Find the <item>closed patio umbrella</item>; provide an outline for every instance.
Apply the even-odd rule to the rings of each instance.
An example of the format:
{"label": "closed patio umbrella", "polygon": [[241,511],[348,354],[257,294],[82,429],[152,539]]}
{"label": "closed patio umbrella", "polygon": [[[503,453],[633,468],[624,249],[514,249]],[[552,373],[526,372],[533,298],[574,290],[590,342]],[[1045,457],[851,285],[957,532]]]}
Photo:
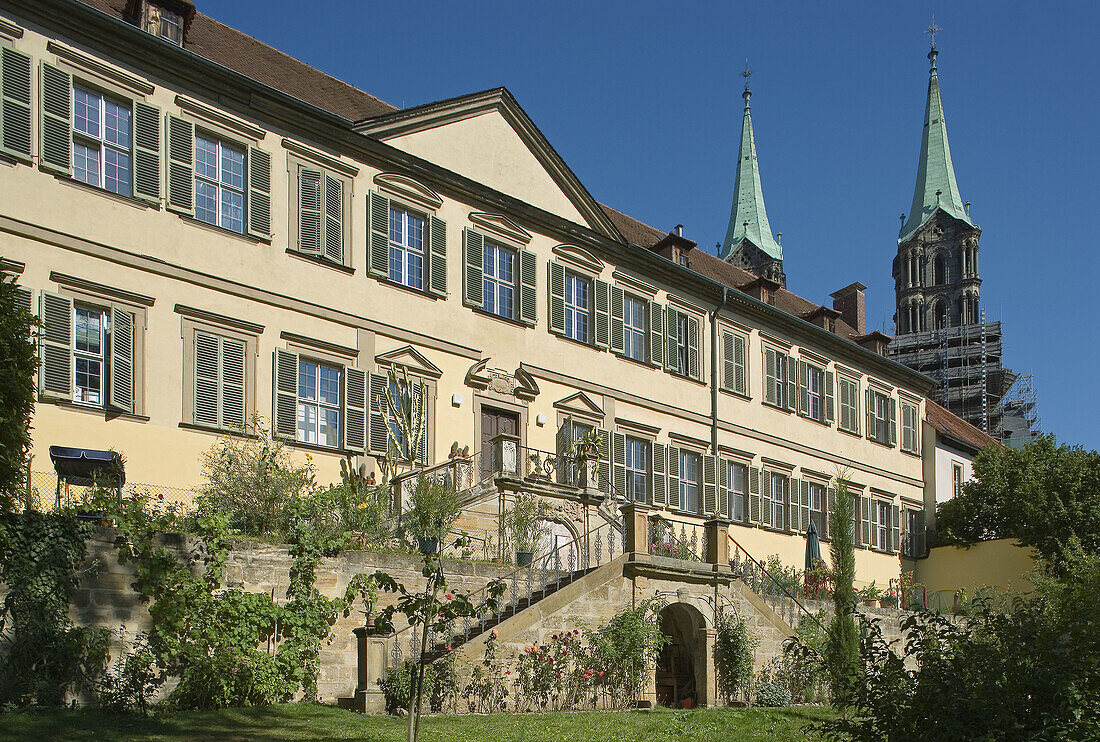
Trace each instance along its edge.
{"label": "closed patio umbrella", "polygon": [[815,569],[817,562],[822,559],[819,535],[815,523],[811,521],[806,533],[805,570],[809,572]]}

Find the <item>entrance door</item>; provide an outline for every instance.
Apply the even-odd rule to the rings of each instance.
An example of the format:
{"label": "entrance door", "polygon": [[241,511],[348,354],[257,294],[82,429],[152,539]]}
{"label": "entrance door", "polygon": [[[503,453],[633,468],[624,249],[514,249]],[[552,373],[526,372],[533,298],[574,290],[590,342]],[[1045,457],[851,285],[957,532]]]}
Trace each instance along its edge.
{"label": "entrance door", "polygon": [[482,406],[481,414],[481,468],[483,476],[491,474],[494,468],[493,449],[492,439],[499,434],[504,433],[517,435],[519,426],[519,414]]}

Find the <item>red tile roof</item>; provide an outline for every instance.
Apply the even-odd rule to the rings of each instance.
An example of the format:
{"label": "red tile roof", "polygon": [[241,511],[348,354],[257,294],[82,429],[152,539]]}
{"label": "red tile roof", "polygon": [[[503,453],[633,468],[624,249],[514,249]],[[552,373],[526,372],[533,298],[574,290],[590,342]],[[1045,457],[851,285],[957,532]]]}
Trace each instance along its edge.
{"label": "red tile roof", "polygon": [[979,450],[990,445],[1001,445],[999,442],[978,428],[947,410],[930,399],[926,403],[926,419],[938,433],[945,435]]}

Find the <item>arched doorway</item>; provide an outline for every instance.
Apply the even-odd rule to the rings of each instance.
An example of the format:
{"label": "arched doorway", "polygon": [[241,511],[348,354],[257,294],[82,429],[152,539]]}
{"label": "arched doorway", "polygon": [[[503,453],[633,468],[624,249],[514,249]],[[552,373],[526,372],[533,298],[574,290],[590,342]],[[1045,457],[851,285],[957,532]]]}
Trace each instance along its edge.
{"label": "arched doorway", "polygon": [[579,568],[579,554],[577,547],[576,535],[566,523],[560,521],[547,519],[540,521],[539,525],[543,535],[537,549],[536,553],[545,555],[543,568],[571,571]]}
{"label": "arched doorway", "polygon": [[666,706],[683,707],[685,699],[691,699],[692,704],[701,705],[707,697],[707,650],[705,634],[705,620],[697,608],[686,603],[672,603],[660,611],[659,620],[661,630],[670,640],[659,656],[656,664],[655,681],[656,703]]}

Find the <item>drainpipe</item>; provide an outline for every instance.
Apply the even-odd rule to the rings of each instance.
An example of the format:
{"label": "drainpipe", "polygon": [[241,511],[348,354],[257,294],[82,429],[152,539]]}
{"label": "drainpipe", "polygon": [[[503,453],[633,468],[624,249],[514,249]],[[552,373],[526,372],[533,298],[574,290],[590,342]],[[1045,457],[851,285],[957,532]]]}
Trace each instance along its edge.
{"label": "drainpipe", "polygon": [[711,317],[711,433],[712,454],[718,455],[718,411],[719,389],[719,370],[720,360],[719,345],[718,316],[720,311],[727,303],[729,287],[722,286],[722,301],[713,311]]}

